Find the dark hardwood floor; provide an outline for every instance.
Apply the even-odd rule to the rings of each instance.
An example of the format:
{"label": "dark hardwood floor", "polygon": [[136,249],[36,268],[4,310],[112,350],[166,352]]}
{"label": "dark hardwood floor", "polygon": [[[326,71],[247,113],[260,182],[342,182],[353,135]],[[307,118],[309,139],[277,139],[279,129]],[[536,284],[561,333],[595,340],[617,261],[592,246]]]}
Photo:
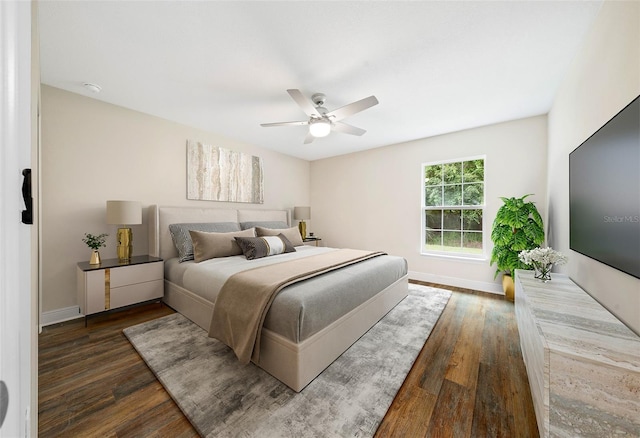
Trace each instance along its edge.
{"label": "dark hardwood floor", "polygon": [[375,437],[539,437],[526,371],[522,357],[513,304],[497,295],[426,283],[420,283],[453,291],[453,294],[378,429]]}
{"label": "dark hardwood floor", "polygon": [[[376,437],[537,437],[538,433],[526,374],[521,354],[513,304],[495,295],[442,286],[432,285],[454,291],[453,295],[378,429]],[[82,319],[43,328],[39,340],[39,437],[194,437],[198,434],[123,335],[123,328],[172,313],[168,307],[153,303],[91,317],[86,328]]]}

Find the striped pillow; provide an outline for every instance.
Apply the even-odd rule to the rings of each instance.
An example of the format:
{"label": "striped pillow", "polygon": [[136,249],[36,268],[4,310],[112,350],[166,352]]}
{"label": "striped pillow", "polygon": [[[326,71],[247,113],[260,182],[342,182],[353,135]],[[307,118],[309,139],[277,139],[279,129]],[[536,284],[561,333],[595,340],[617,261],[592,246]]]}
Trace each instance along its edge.
{"label": "striped pillow", "polygon": [[276,236],[252,237],[235,237],[235,239],[247,259],[251,260],[279,254],[287,253],[296,251],[292,244],[283,234]]}
{"label": "striped pillow", "polygon": [[274,236],[283,235],[291,242],[293,246],[300,246],[304,245],[300,232],[298,227],[294,227],[283,229],[273,229],[256,226],[256,234],[258,237],[269,236]]}

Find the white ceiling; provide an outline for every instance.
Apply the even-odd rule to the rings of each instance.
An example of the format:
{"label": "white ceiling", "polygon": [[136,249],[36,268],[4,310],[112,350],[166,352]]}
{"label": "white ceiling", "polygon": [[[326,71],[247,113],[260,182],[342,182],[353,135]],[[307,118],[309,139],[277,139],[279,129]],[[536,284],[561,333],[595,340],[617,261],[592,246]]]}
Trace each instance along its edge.
{"label": "white ceiling", "polygon": [[[41,82],[57,87],[301,158],[312,160],[388,145],[494,123],[547,113],[564,75],[601,6],[602,1],[479,1],[457,2],[413,1],[106,1],[40,1]],[[327,95],[326,107],[331,110],[373,94],[380,104],[344,120],[348,123],[368,130],[360,137],[335,132],[304,146],[305,126],[263,128],[259,123],[304,120],[306,116],[286,92],[290,88],[298,88],[307,96],[320,91]],[[82,87],[84,81],[102,85],[100,94],[93,94]]]}

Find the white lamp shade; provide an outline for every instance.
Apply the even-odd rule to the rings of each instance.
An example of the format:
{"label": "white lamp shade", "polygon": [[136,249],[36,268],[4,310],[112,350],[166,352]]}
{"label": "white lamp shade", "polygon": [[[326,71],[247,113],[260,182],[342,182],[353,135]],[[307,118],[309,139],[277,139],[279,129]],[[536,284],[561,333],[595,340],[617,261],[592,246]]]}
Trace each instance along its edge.
{"label": "white lamp shade", "polygon": [[318,138],[328,136],[331,131],[331,125],[328,120],[321,119],[317,121],[311,121],[309,127],[309,131],[312,136]]}
{"label": "white lamp shade", "polygon": [[294,207],[294,220],[309,220],[310,218],[310,207],[306,206],[302,206],[300,207]]}
{"label": "white lamp shade", "polygon": [[126,225],[124,224],[134,225],[142,223],[142,215],[141,202],[135,201],[109,200],[106,205],[107,209],[107,224],[118,225]]}

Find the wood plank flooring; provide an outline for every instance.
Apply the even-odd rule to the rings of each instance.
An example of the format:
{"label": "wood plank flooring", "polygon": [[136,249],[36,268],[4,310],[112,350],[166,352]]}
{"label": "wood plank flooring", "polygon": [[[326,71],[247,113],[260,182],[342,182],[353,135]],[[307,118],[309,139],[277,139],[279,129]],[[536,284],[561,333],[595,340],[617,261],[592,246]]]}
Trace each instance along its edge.
{"label": "wood plank flooring", "polygon": [[[495,295],[443,286],[433,285],[454,291],[453,295],[376,433],[377,437],[537,437],[538,433],[526,374],[521,354],[513,304]],[[46,327],[39,338],[39,437],[197,437],[197,433],[123,335],[123,328],[172,313],[168,307],[153,303],[92,317],[85,328],[83,319]]]}

